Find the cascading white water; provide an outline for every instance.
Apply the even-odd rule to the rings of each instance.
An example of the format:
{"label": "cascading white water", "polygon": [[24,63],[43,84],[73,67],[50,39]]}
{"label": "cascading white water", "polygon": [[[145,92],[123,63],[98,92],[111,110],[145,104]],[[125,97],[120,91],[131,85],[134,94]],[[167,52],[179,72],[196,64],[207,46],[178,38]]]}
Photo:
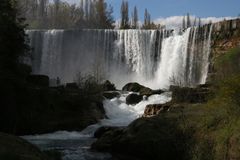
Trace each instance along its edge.
{"label": "cascading white water", "polygon": [[63,37],[63,30],[48,30],[50,31],[46,31],[43,36],[44,41],[43,42],[43,48],[42,52],[43,52],[41,59],[40,74],[50,75],[54,77],[57,77],[61,72],[61,63],[62,65],[61,58],[62,54],[61,53],[62,49]]}
{"label": "cascading white water", "polygon": [[33,59],[32,64],[34,73],[39,74],[46,74],[53,78],[59,77],[64,82],[73,81],[78,71],[83,73],[92,72],[96,69],[101,70],[106,77],[112,81],[119,87],[131,81],[135,81],[153,88],[166,88],[174,82],[182,85],[193,86],[197,84],[205,83],[208,68],[208,59],[210,51],[211,33],[211,27],[206,26],[202,28],[190,28],[182,33],[166,31],[166,30],[94,30],[45,30],[47,31],[32,30],[26,31],[30,38],[31,45],[34,49]]}
{"label": "cascading white water", "polygon": [[176,33],[173,34],[175,35],[164,39],[162,43],[161,60],[158,69],[156,73],[156,78],[155,80],[158,85],[161,88],[166,88],[171,85],[171,81],[176,81],[180,83],[184,82],[184,72],[185,72],[188,47],[189,34],[191,29],[189,28],[183,35],[179,35]]}
{"label": "cascading white water", "polygon": [[151,104],[162,104],[167,102],[171,100],[171,95],[170,91],[160,95],[153,95],[146,99],[135,105],[126,105],[126,96],[131,93],[125,93],[121,94],[121,97],[116,98],[109,100],[104,100],[104,106],[108,119],[102,119],[99,123],[92,125],[88,126],[87,128],[80,132],[73,131],[75,132],[60,131],[53,133],[46,134],[40,135],[34,135],[24,136],[22,137],[44,150],[58,150],[62,152],[64,156],[63,155],[63,160],[110,160],[112,155],[105,153],[101,153],[90,151],[89,149],[91,145],[95,140],[93,137],[94,133],[99,127],[104,126],[126,126],[134,120],[142,115],[144,111],[146,105]]}

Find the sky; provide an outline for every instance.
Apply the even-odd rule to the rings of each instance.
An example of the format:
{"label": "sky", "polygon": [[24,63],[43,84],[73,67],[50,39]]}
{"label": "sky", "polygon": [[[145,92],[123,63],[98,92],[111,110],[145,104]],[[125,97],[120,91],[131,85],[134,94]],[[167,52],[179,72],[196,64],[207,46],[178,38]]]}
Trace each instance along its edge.
{"label": "sky", "polygon": [[[137,5],[140,20],[142,21],[144,16],[144,11],[146,7],[151,15],[152,20],[156,22],[160,22],[164,24],[169,23],[180,23],[181,16],[185,15],[189,12],[193,17],[200,17],[207,21],[211,20],[215,22],[223,19],[223,17],[228,17],[225,19],[230,19],[236,17],[240,14],[240,0],[128,0],[130,8],[130,14],[136,4]],[[120,19],[120,9],[122,0],[106,0],[107,3],[112,5],[114,9],[114,17],[117,21]],[[73,3],[75,2],[79,4],[80,0],[65,0],[65,1]]]}
{"label": "sky", "polygon": [[[178,16],[181,15],[185,14],[188,12],[194,15],[201,17],[213,17],[238,16],[240,13],[240,0],[128,0],[131,10],[135,5],[139,8],[139,13],[142,13],[141,18],[143,18],[144,9],[147,8],[151,14],[152,18],[155,19],[162,17]],[[114,16],[117,20],[118,19],[120,18],[120,8],[122,0],[105,0],[114,7]],[[80,0],[67,0],[65,1],[74,2],[80,2]]]}

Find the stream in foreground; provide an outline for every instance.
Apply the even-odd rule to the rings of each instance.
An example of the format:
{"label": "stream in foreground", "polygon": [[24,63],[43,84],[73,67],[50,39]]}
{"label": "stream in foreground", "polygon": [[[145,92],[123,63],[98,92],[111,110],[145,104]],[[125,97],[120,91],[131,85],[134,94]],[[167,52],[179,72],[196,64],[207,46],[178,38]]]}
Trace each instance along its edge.
{"label": "stream in foreground", "polygon": [[63,153],[63,160],[111,160],[112,158],[111,154],[107,153],[101,153],[94,151],[90,149],[92,143],[96,140],[93,135],[95,131],[99,128],[103,126],[126,126],[134,120],[143,115],[146,105],[151,104],[162,104],[167,102],[171,100],[171,93],[167,92],[160,95],[154,95],[150,96],[147,100],[144,100],[139,103],[135,105],[126,105],[126,97],[131,93],[127,93],[121,94],[120,98],[115,98],[110,100],[106,100],[103,102],[106,114],[109,119],[103,119],[97,124],[92,125],[80,132],[74,132],[60,131],[53,133],[46,134],[40,135],[33,135],[23,136],[23,138],[27,140],[31,143],[36,145],[42,150],[55,150],[59,151]]}

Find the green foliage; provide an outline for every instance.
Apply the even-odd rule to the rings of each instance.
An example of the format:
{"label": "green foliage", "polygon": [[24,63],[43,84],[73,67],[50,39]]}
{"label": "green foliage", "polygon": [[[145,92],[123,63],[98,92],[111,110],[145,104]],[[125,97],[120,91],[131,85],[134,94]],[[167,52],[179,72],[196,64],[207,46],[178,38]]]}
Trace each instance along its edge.
{"label": "green foliage", "polygon": [[226,77],[226,76],[233,75],[236,73],[240,73],[240,49],[239,47],[237,48],[231,49],[229,52],[217,58],[215,66],[217,71],[217,75],[216,79],[222,79]]}
{"label": "green foliage", "polygon": [[18,4],[20,11],[21,9],[22,14],[26,19],[30,29],[80,29],[84,28],[97,29],[110,29],[114,28],[114,20],[112,14],[114,9],[106,4],[105,0],[87,1],[84,4],[82,0],[80,4],[81,5],[71,4],[66,1],[60,0],[55,0],[52,2],[45,0],[32,1],[26,0],[18,0]]}
{"label": "green foliage", "polygon": [[16,2],[15,1],[3,0],[0,4],[0,11],[1,9],[0,18],[0,48],[1,52],[0,57],[0,72],[2,72],[5,70],[13,70],[15,71],[19,62],[19,58],[22,56],[26,55],[27,51],[28,51],[28,47],[25,42],[26,34],[25,36],[24,27],[25,27],[24,22],[23,24],[24,19],[18,17],[18,13],[15,7],[16,6]]}
{"label": "green foliage", "polygon": [[[214,80],[213,92],[216,93],[214,97],[208,101],[208,103],[201,106],[204,110],[204,116],[198,120],[198,132],[196,138],[195,136],[196,141],[193,159],[198,160],[207,159],[212,160],[233,159],[231,158],[240,159],[240,147],[240,140],[239,142],[240,136],[239,131],[240,117],[239,119],[240,111],[240,66],[239,68],[240,48],[236,48],[223,55],[217,58],[215,67],[217,71],[217,74]],[[212,144],[210,150],[203,149],[209,147],[209,144],[205,144],[202,139],[205,139]]]}
{"label": "green foliage", "polygon": [[144,16],[144,24],[142,25],[142,29],[156,29],[160,27],[158,26],[155,24],[153,24],[155,23],[151,21],[151,16],[147,9],[145,9]]}
{"label": "green foliage", "polygon": [[130,29],[129,16],[129,6],[128,1],[125,1],[123,0],[121,6],[121,20],[120,29]]}

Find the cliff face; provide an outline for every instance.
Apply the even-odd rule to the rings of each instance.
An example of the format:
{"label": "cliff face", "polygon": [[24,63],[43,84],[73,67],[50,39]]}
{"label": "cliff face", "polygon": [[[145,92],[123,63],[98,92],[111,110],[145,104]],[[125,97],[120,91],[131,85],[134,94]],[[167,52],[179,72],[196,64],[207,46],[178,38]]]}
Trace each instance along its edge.
{"label": "cliff face", "polygon": [[207,81],[210,82],[213,75],[214,77],[215,69],[214,65],[217,58],[222,55],[227,53],[229,50],[237,47],[240,46],[240,19],[235,19],[233,20],[223,21],[213,24],[212,33],[211,44],[210,63],[208,77]]}

